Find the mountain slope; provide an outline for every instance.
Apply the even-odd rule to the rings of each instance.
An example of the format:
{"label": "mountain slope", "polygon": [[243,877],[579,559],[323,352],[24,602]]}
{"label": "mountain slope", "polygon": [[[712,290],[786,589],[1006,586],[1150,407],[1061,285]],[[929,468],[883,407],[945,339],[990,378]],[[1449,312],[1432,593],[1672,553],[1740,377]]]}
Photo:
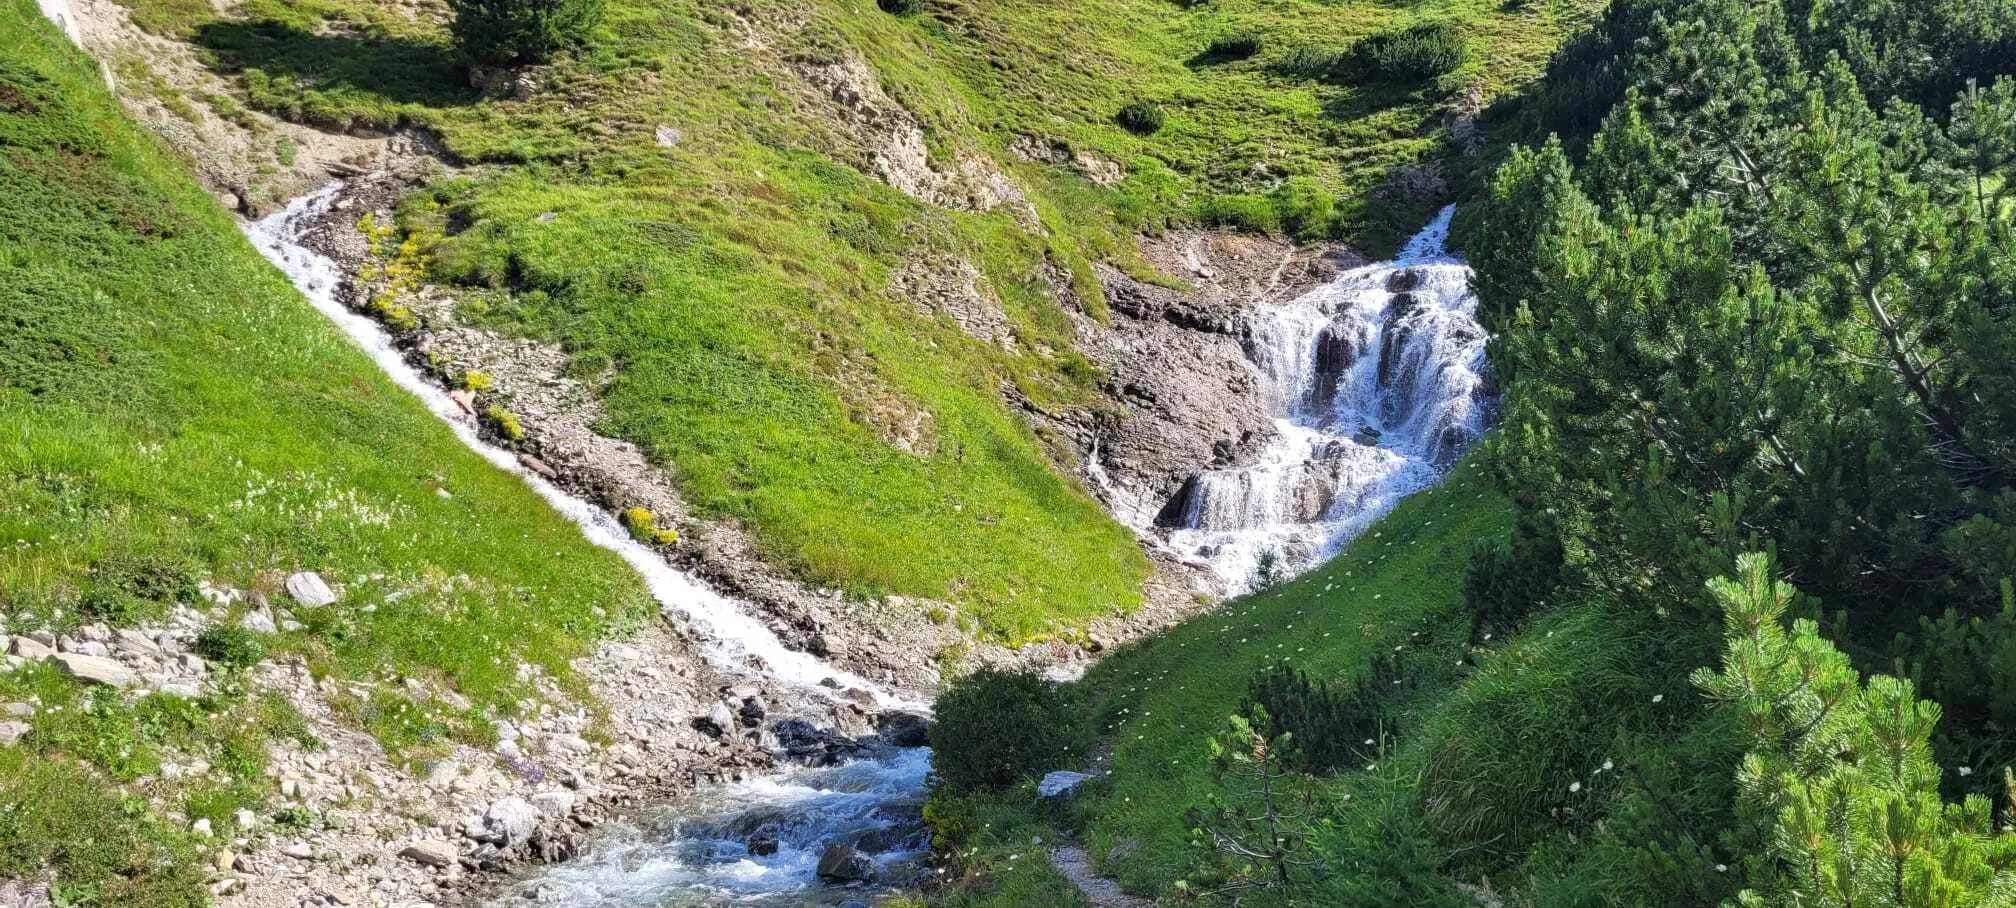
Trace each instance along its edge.
{"label": "mountain slope", "polygon": [[[425,678],[467,698],[461,709],[389,694],[354,703],[350,719],[419,754],[448,735],[484,741],[484,710],[515,711],[527,691],[517,675],[522,663],[568,678],[570,660],[607,628],[649,614],[645,592],[618,558],[592,546],[517,479],[484,463],[381,374],[259,257],[179,162],[126,120],[93,65],[25,0],[0,5],[0,324],[0,534],[10,541],[0,572],[6,632],[74,634],[85,623],[160,620],[204,585],[278,597],[282,575],[315,570],[343,591],[343,602],[308,616],[309,630],[267,640],[269,649],[301,653],[320,674],[393,690],[401,677]],[[0,749],[0,877],[32,880],[49,871],[73,904],[194,904],[209,897],[195,866],[197,839],[148,817],[206,818],[224,836],[238,807],[265,803],[265,740],[299,733],[300,721],[281,703],[230,682],[194,701],[167,694],[121,698],[35,663],[0,677],[0,701],[30,703],[22,744]],[[162,763],[212,763],[214,774],[170,777]]]}
{"label": "mountain slope", "polygon": [[[1370,4],[1228,2],[1183,8],[1152,0],[1081,3],[925,3],[915,15],[891,15],[867,2],[613,3],[590,51],[545,67],[487,75],[486,90],[469,89],[449,44],[436,4],[250,2],[220,15],[134,0],[138,22],[195,46],[242,104],[331,129],[421,128],[466,172],[431,182],[401,216],[438,303],[428,326],[465,325],[548,345],[604,408],[595,428],[634,443],[677,473],[678,493],[704,519],[681,527],[697,540],[721,522],[748,531],[762,559],[854,597],[913,596],[941,602],[969,626],[1010,642],[1056,633],[1137,605],[1150,562],[1082,489],[1087,437],[1032,430],[1002,395],[1094,432],[1127,384],[1099,374],[1075,348],[1081,331],[1108,318],[1100,261],[1151,282],[1178,283],[1142,260],[1134,233],[1198,221],[1387,244],[1429,212],[1446,180],[1437,167],[1446,132],[1498,93],[1521,85],[1590,4],[1450,2],[1399,9]],[[1454,72],[1413,82],[1343,76],[1340,55],[1357,38],[1431,19],[1458,24],[1469,54]],[[1133,101],[1156,103],[1167,117],[1152,136],[1128,132],[1114,118]],[[1214,40],[1253,34],[1259,50],[1243,60],[1207,54]],[[237,195],[264,198],[255,173]]]}

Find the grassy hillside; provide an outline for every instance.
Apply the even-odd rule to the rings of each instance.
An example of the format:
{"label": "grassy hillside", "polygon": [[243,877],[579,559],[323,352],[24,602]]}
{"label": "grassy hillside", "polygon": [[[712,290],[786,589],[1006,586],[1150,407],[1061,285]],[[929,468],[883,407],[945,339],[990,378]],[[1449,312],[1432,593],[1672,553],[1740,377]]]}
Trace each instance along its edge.
{"label": "grassy hillside", "polygon": [[[1506,637],[1481,628],[1464,600],[1465,572],[1473,547],[1509,536],[1514,511],[1489,476],[1488,452],[1471,456],[1443,485],[1408,499],[1327,565],[1295,580],[1233,602],[1112,655],[1075,685],[1095,726],[1092,766],[1104,774],[1061,810],[1038,808],[1030,785],[997,795],[956,798],[941,791],[931,818],[966,875],[936,900],[949,905],[1004,905],[1066,885],[1030,841],[1075,837],[1103,872],[1137,894],[1178,900],[1236,891],[1241,903],[1374,906],[1475,905],[1457,883],[1492,885],[1547,905],[1712,904],[1733,895],[1733,882],[1710,868],[1739,854],[1712,838],[1669,850],[1644,849],[1642,839],[1684,839],[1692,828],[1719,829],[1733,801],[1734,736],[1703,710],[1686,672],[1703,651],[1675,652],[1676,627],[1660,617],[1628,612],[1596,598],[1566,600]],[[1309,838],[1295,887],[1227,889],[1254,875],[1221,853],[1204,827],[1214,797],[1257,814],[1257,797],[1214,781],[1210,744],[1247,705],[1254,680],[1270,667],[1286,665],[1338,691],[1364,690],[1356,708],[1371,726],[1350,764],[1331,774],[1289,777],[1279,795],[1301,819],[1285,827]]]}
{"label": "grassy hillside", "polygon": [[[1098,375],[1071,347],[1070,306],[1101,318],[1105,307],[1089,264],[1102,259],[1157,281],[1132,249],[1134,233],[1196,218],[1388,245],[1435,201],[1418,193],[1376,193],[1394,167],[1434,157],[1450,114],[1526,81],[1592,2],[1451,0],[1412,5],[1234,0],[1186,7],[1161,0],[926,2],[915,15],[889,15],[867,0],[764,0],[744,4],[612,2],[590,52],[537,70],[529,97],[484,96],[468,88],[437,7],[352,0],[253,0],[226,19],[186,4],[132,0],[141,23],[195,42],[253,106],[329,127],[424,125],[460,160],[493,165],[437,186],[410,205],[404,227],[422,237],[438,281],[457,286],[481,322],[564,344],[579,375],[608,375],[606,427],[677,467],[687,496],[709,514],[742,521],[772,558],[810,580],[867,595],[900,594],[951,599],[993,635],[1020,639],[1135,604],[1146,565],[1129,534],[1106,517],[999,398],[1004,381],[1047,408],[1093,404]],[[857,61],[919,124],[934,167],[945,173],[976,161],[1013,179],[1041,226],[1031,231],[1012,206],[955,212],[916,200],[874,178],[860,130],[832,118],[828,90],[807,83],[804,72]],[[1424,20],[1456,23],[1470,52],[1456,71],[1421,83],[1342,78],[1324,67],[1359,37]],[[1014,349],[974,340],[888,289],[905,263],[969,260],[1013,327]],[[1031,163],[1010,152],[1024,136],[1111,164],[1119,183],[1100,186],[1072,167]],[[1114,115],[1135,100],[1160,105],[1167,122],[1151,136],[1123,130]],[[1254,54],[1234,60],[1205,53],[1215,39],[1257,36]],[[1061,275],[1080,302],[1064,302],[1045,274]]]}
{"label": "grassy hillside", "polygon": [[[118,626],[161,615],[175,601],[194,602],[199,581],[273,593],[285,572],[312,569],[347,588],[342,603],[317,612],[307,629],[266,640],[268,648],[305,654],[318,674],[370,682],[377,695],[335,703],[388,744],[417,755],[447,734],[481,740],[486,710],[510,716],[523,692],[513,679],[521,660],[565,676],[568,660],[609,624],[647,614],[648,598],[617,558],[591,546],[517,480],[468,453],[443,426],[390,383],[248,246],[229,218],[152,139],[130,126],[99,80],[99,70],[23,0],[0,4],[0,321],[0,609],[12,633],[104,620]],[[38,665],[0,676],[0,700],[37,702],[24,743],[0,751],[0,877],[33,879],[47,866],[70,904],[183,904],[208,899],[187,842],[144,809],[209,820],[228,838],[235,809],[267,798],[262,741],[300,729],[281,702],[267,702],[230,683],[195,701],[157,694],[135,700],[83,688]],[[440,680],[474,704],[466,714],[407,704],[396,682],[406,675]],[[208,760],[215,772],[169,781],[158,770],[166,760]]]}
{"label": "grassy hillside", "polygon": [[[1473,543],[1508,533],[1510,510],[1471,460],[1443,485],[1408,499],[1330,562],[1308,574],[1195,619],[1102,662],[1082,681],[1092,698],[1100,738],[1110,750],[1112,781],[1086,809],[1085,843],[1095,858],[1122,853],[1124,859],[1099,861],[1131,890],[1161,893],[1187,875],[1196,857],[1184,812],[1204,802],[1210,784],[1207,742],[1240,707],[1254,676],[1270,664],[1288,664],[1326,681],[1347,682],[1375,674],[1406,681],[1381,694],[1401,700],[1439,690],[1473,671],[1468,659],[1469,623],[1462,609],[1462,574]],[[1367,765],[1383,762],[1384,741],[1368,754]]]}

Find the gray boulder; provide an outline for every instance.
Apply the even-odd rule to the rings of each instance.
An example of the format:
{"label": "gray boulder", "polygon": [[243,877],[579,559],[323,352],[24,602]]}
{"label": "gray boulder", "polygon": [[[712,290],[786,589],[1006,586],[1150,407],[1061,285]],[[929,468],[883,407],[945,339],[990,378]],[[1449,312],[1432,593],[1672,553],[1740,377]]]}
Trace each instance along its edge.
{"label": "gray boulder", "polygon": [[1039,782],[1037,789],[1038,796],[1042,798],[1053,798],[1068,795],[1093,777],[1087,774],[1070,771],[1060,770],[1047,773]]}
{"label": "gray boulder", "polygon": [[74,653],[58,653],[47,657],[63,672],[79,680],[120,688],[131,687],[139,682],[138,676],[131,670],[119,662],[105,658]]}
{"label": "gray boulder", "polygon": [[51,655],[55,652],[54,647],[46,644],[30,636],[17,636],[12,639],[9,650],[9,654],[28,659],[40,659]]}
{"label": "gray boulder", "polygon": [[288,595],[303,607],[313,608],[331,605],[338,601],[335,594],[319,574],[312,572],[298,572],[287,577],[284,584]]}
{"label": "gray boulder", "polygon": [[539,810],[521,798],[513,796],[504,798],[490,805],[483,818],[483,824],[486,831],[506,845],[514,845],[529,839],[539,824]]}
{"label": "gray boulder", "polygon": [[439,840],[422,840],[409,845],[399,852],[399,856],[425,866],[439,868],[444,868],[454,863],[457,852],[452,844]]}
{"label": "gray boulder", "polygon": [[827,847],[818,864],[816,872],[819,878],[831,882],[864,882],[874,879],[875,867],[872,859],[849,844],[839,843]]}

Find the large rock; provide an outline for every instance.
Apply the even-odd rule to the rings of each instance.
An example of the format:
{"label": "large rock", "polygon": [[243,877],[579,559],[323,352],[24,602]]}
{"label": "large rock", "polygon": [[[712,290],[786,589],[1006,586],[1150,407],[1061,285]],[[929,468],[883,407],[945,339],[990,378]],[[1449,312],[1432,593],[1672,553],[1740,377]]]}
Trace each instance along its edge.
{"label": "large rock", "polygon": [[0,721],[0,746],[8,746],[16,743],[32,729],[29,723],[16,720]]}
{"label": "large rock", "polygon": [[54,654],[55,650],[53,646],[48,645],[30,636],[18,636],[13,638],[9,648],[9,654],[28,659],[41,659]]}
{"label": "large rock", "polygon": [[820,879],[832,882],[862,882],[874,879],[875,870],[874,861],[851,845],[840,843],[829,846],[822,855],[816,871]]}
{"label": "large rock", "polygon": [[532,796],[531,803],[540,814],[551,817],[564,818],[572,814],[576,800],[575,792],[564,790],[552,790],[538,793]]}
{"label": "large rock", "polygon": [[1059,770],[1047,773],[1039,782],[1037,789],[1038,796],[1042,798],[1053,798],[1070,794],[1084,783],[1091,780],[1093,776],[1072,771]]}
{"label": "large rock", "polygon": [[267,609],[258,609],[246,612],[240,620],[240,626],[249,631],[268,634],[277,633],[278,629],[272,614]]}
{"label": "large rock", "polygon": [[454,863],[457,853],[456,848],[450,843],[439,840],[424,840],[410,844],[399,852],[399,856],[425,866],[439,868],[447,867]]}
{"label": "large rock", "polygon": [[74,653],[58,653],[47,657],[63,672],[80,680],[120,688],[131,687],[139,682],[138,676],[131,670],[119,662],[105,658]]}
{"label": "large rock", "polygon": [[919,714],[901,711],[887,711],[876,716],[875,721],[878,735],[882,741],[894,746],[908,748],[925,746],[928,742],[928,735],[931,724],[929,719]]}
{"label": "large rock", "polygon": [[506,845],[514,845],[529,839],[538,826],[539,818],[538,810],[522,798],[513,796],[504,798],[491,804],[483,818],[484,827],[491,837]]}
{"label": "large rock", "polygon": [[313,608],[331,605],[338,601],[335,594],[319,574],[312,572],[300,572],[288,576],[285,581],[285,588],[289,596],[303,607]]}

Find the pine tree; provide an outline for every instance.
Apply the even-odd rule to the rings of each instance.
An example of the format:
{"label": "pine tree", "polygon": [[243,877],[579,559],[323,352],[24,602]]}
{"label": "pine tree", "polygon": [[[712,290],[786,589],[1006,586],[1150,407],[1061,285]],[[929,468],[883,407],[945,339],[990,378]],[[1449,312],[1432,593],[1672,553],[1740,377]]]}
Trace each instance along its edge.
{"label": "pine tree", "polygon": [[1917,699],[1911,682],[1880,675],[1863,684],[1847,658],[1820,636],[1812,620],[1797,620],[1788,633],[1781,621],[1796,595],[1790,585],[1773,578],[1770,558],[1754,553],[1739,557],[1736,577],[1712,580],[1708,588],[1724,612],[1727,643],[1722,669],[1697,671],[1694,682],[1724,708],[1737,712],[1752,741],[1737,778],[1749,815],[1771,828],[1772,849],[1748,861],[1751,887],[1738,900],[1746,906],[1825,905],[1907,908],[2016,904],[2016,835],[1994,831],[1987,799],[1974,795],[1957,804],[1940,800],[1939,775],[1928,741],[1941,712],[1937,704]]}

